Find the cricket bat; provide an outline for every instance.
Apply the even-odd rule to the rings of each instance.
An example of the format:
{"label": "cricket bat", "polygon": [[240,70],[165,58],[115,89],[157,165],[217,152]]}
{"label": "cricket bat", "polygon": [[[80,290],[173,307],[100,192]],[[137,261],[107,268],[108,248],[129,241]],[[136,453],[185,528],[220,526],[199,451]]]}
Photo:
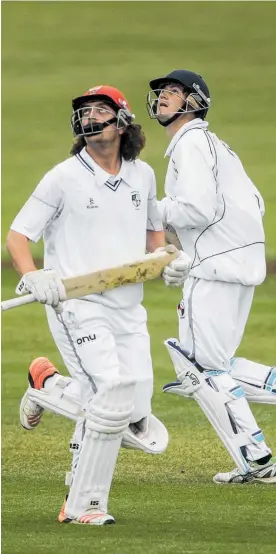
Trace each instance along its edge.
{"label": "cricket bat", "polygon": [[173,245],[179,250],[183,249],[182,248],[182,247],[176,232],[174,228],[169,224],[167,224],[165,228],[165,239],[167,244],[169,245]]}
{"label": "cricket bat", "polygon": [[[167,245],[164,250],[149,254],[147,254],[142,258],[133,262],[83,275],[64,279],[63,281],[68,299],[72,299],[81,297],[95,293],[101,293],[107,290],[126,285],[136,283],[143,282],[154,279],[160,276],[164,267],[179,255],[179,252],[175,246],[171,245]],[[16,307],[35,302],[37,301],[32,293],[1,302],[1,310],[5,311],[10,309]]]}

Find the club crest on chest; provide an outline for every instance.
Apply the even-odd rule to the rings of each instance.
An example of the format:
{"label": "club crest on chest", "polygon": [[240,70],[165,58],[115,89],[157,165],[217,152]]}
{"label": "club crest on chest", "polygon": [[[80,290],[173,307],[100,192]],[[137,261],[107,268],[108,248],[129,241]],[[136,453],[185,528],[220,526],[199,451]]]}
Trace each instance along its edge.
{"label": "club crest on chest", "polygon": [[141,204],[141,197],[139,192],[137,191],[132,191],[131,194],[131,199],[133,204],[135,208],[135,209],[139,209],[139,208]]}

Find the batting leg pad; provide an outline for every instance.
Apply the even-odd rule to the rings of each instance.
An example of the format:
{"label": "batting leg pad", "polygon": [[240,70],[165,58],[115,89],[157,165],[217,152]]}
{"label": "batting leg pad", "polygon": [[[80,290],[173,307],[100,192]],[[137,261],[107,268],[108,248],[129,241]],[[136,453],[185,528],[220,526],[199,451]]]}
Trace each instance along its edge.
{"label": "batting leg pad", "polygon": [[77,466],[67,501],[65,511],[67,518],[74,519],[99,509],[106,514],[108,497],[117,458],[121,443],[123,433],[129,424],[134,403],[135,383],[132,379],[131,380],[118,381],[98,391],[85,409],[86,413],[85,431]]}
{"label": "batting leg pad", "polygon": [[146,417],[136,423],[131,423],[125,431],[123,437],[121,447],[137,450],[141,450],[146,453],[151,454],[162,454],[167,448],[169,440],[169,436],[166,428],[163,423],[152,414],[148,417]]}
{"label": "batting leg pad", "polygon": [[76,422],[79,417],[83,417],[82,407],[80,401],[81,394],[80,389],[80,385],[77,380],[62,376],[59,374],[52,377],[50,382],[54,385],[49,389],[43,388],[39,390],[31,388],[28,389],[28,398],[43,408],[56,414],[64,416]]}
{"label": "batting leg pad", "polygon": [[74,432],[69,445],[69,450],[72,455],[71,471],[66,473],[65,480],[65,485],[71,487],[74,477],[78,463],[81,450],[86,427],[86,419],[78,419],[75,428]]}
{"label": "batting leg pad", "polygon": [[238,382],[242,387],[249,402],[263,403],[268,404],[276,404],[276,367],[271,367],[242,358],[233,358],[231,361],[231,368],[230,373],[234,380]]}
{"label": "batting leg pad", "polygon": [[180,381],[185,392],[184,396],[191,395],[198,403],[242,474],[247,474],[251,470],[246,457],[252,460],[252,455],[257,459],[270,453],[264,442],[264,438],[245,399],[243,390],[231,377],[225,370],[208,370],[200,371],[186,356],[176,339],[169,339],[165,343],[175,368],[178,380]]}

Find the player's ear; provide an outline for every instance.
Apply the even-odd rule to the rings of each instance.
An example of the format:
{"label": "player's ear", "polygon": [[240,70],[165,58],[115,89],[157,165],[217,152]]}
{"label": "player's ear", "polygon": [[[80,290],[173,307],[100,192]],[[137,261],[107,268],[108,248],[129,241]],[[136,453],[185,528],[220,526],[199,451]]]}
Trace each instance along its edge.
{"label": "player's ear", "polygon": [[123,135],[125,132],[127,128],[126,126],[122,128],[120,128],[118,129],[118,133],[119,135]]}

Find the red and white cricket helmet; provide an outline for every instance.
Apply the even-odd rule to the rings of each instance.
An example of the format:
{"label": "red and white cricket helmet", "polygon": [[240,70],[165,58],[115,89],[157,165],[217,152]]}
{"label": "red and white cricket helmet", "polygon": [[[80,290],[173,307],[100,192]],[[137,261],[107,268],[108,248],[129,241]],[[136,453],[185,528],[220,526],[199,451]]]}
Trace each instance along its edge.
{"label": "red and white cricket helmet", "polygon": [[[85,136],[97,133],[99,132],[99,126],[103,127],[107,125],[116,123],[117,128],[122,128],[128,126],[134,121],[135,117],[127,100],[121,91],[114,87],[106,85],[100,85],[89,89],[82,95],[72,100],[73,113],[71,121],[72,130],[76,136]],[[99,124],[87,126],[84,128],[82,124],[82,108],[84,104],[93,101],[93,100],[98,101],[102,100],[115,109],[116,113],[116,117],[103,124]]]}
{"label": "red and white cricket helmet", "polygon": [[99,85],[101,86],[96,86],[87,90],[83,95],[72,100],[72,105],[74,112],[81,107],[81,105],[94,99],[106,101],[111,104],[118,109],[127,109],[131,114],[131,108],[126,98],[122,92],[116,88],[111,86],[105,85]]}

